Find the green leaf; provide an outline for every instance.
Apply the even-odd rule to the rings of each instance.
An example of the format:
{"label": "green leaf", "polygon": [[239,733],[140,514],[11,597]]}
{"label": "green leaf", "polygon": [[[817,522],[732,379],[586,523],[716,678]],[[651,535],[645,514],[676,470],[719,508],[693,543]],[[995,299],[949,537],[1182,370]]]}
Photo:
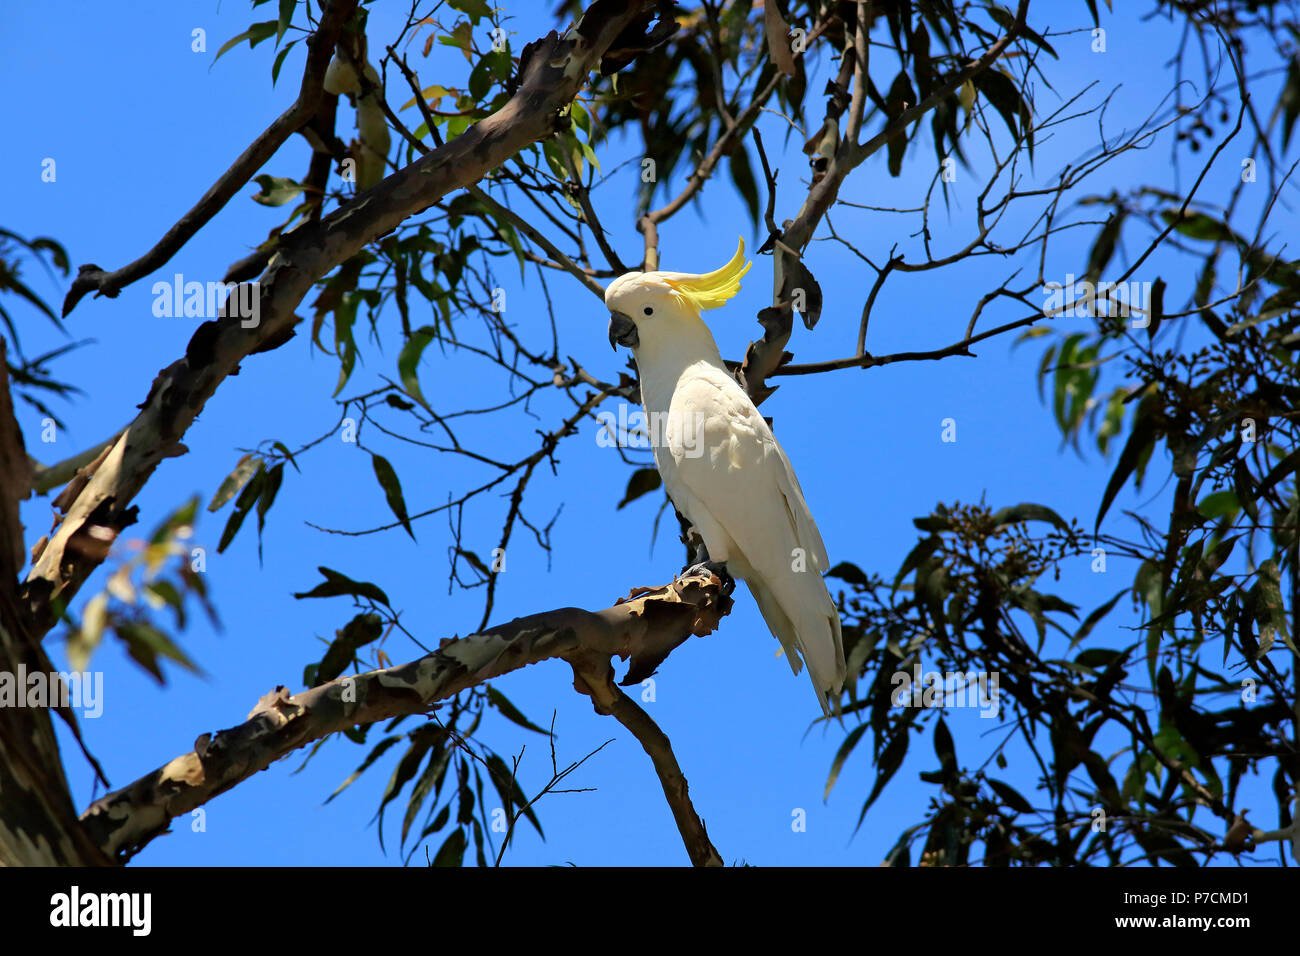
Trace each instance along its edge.
{"label": "green leaf", "polygon": [[1010,524],[1033,520],[1050,522],[1060,530],[1069,533],[1070,527],[1054,510],[1042,505],[1030,503],[1023,503],[1012,506],[1002,508],[991,517],[995,526],[1001,527]]}
{"label": "green leaf", "polygon": [[297,465],[293,455],[286,445],[279,441],[274,441],[272,446],[275,450],[279,451],[294,468],[301,474],[301,471]]}
{"label": "green leaf", "polygon": [[1081,333],[1076,333],[1066,338],[1058,354],[1053,397],[1053,414],[1063,433],[1069,434],[1072,429],[1067,406],[1072,392],[1076,386],[1076,379],[1073,366],[1079,361],[1076,352],[1080,343],[1085,336]]}
{"label": "green leaf", "polygon": [[328,804],[352,783],[370,766],[395,744],[403,738],[401,734],[393,734],[383,740],[373,748],[361,764],[357,768],[324,802]]}
{"label": "green leaf", "polygon": [[[16,278],[12,272],[6,269],[0,275],[0,291],[10,291],[16,293],[37,308],[56,324],[62,326],[60,319],[50,307],[34,292],[27,286]],[[13,327],[9,320],[6,312],[4,317],[12,332]]]}
{"label": "green leaf", "polygon": [[464,853],[467,846],[467,842],[464,830],[460,827],[456,827],[451,833],[439,849],[432,863],[432,867],[462,867]]}
{"label": "green leaf", "polygon": [[445,126],[444,137],[444,141],[450,141],[460,135],[476,121],[476,117],[471,114],[465,114],[451,117],[447,119]]}
{"label": "green leaf", "polygon": [[304,191],[304,186],[292,179],[262,174],[252,180],[260,186],[260,191],[251,197],[256,202],[263,205],[274,207],[284,205],[295,198]]}
{"label": "green leaf", "polygon": [[275,59],[271,71],[273,86],[274,87],[278,80],[278,76],[285,60],[297,41],[295,40],[288,43],[280,50]]}
{"label": "green leaf", "polygon": [[449,0],[448,5],[453,9],[466,14],[470,18],[474,25],[478,24],[481,18],[491,18],[491,10],[485,0]]}
{"label": "green leaf", "polygon": [[760,214],[760,201],[758,187],[747,150],[742,142],[729,156],[729,169],[732,181],[744,202],[752,223],[757,227]]}
{"label": "green leaf", "polygon": [[445,773],[450,757],[451,751],[444,743],[440,742],[432,748],[427,764],[414,785],[403,820],[400,841],[404,845],[412,825],[429,794],[440,782]]}
{"label": "green leaf", "polygon": [[589,113],[579,100],[574,100],[570,106],[570,116],[573,121],[575,127],[589,137],[591,136],[591,118]]}
{"label": "green leaf", "polygon": [[1238,535],[1221,541],[1201,558],[1196,572],[1207,580],[1225,563],[1235,548],[1240,536]]}
{"label": "green leaf", "polygon": [[240,493],[235,503],[235,507],[228,520],[218,544],[218,553],[222,553],[234,538],[248,514],[260,496],[266,474],[265,461],[259,461],[256,471]]}
{"label": "green leaf", "polygon": [[170,581],[163,579],[157,579],[145,585],[145,589],[148,593],[152,594],[171,608],[175,616],[177,628],[184,628],[186,624],[186,617],[183,598],[175,586]]}
{"label": "green leaf", "polygon": [[951,519],[945,514],[932,514],[927,516],[915,518],[913,520],[913,525],[919,530],[934,532],[939,532],[951,530]]}
{"label": "green leaf", "polygon": [[899,768],[907,752],[910,741],[908,728],[904,725],[896,728],[895,735],[885,748],[876,764],[877,775],[859,818],[859,825],[886,785]]}
{"label": "green leaf", "polygon": [[272,467],[268,472],[256,506],[256,511],[258,519],[258,527],[259,543],[264,526],[265,516],[274,502],[282,481],[284,470],[284,463],[281,462]]}
{"label": "green leaf", "polygon": [[828,798],[844,764],[848,757],[870,725],[864,722],[855,727],[847,736],[837,751],[832,764],[824,791],[824,800]]}
{"label": "green leaf", "polygon": [[895,577],[892,588],[896,591],[906,575],[920,566],[922,562],[928,559],[942,544],[942,540],[938,535],[933,534],[920,541],[908,554]]}
{"label": "green leaf", "polygon": [[1152,561],[1146,559],[1140,567],[1135,578],[1134,589],[1147,605],[1149,612],[1149,619],[1147,625],[1146,654],[1149,674],[1153,687],[1156,682],[1156,671],[1163,626],[1154,622],[1163,614],[1164,583],[1161,569]]}
{"label": "green leaf", "polygon": [[[993,20],[1005,31],[1010,31],[1015,23],[1015,17],[1010,11],[996,4],[989,4],[988,12]],[[1044,38],[1025,25],[1020,28],[1019,34],[1029,39],[1054,58],[1059,58],[1056,52]]]}
{"label": "green leaf", "polygon": [[390,508],[408,534],[415,540],[399,480],[393,468],[386,458],[372,453],[372,463],[375,475],[385,494],[387,502]]}
{"label": "green leaf", "polygon": [[488,702],[497,709],[505,718],[522,727],[544,735],[549,735],[547,731],[531,722],[499,691],[490,684],[486,686]]}
{"label": "green leaf", "polygon": [[1226,489],[1206,496],[1196,506],[1197,511],[1205,518],[1212,519],[1234,516],[1242,509],[1234,490]]}
{"label": "green leaf", "polygon": [[451,805],[450,802],[444,805],[442,809],[421,835],[421,840],[425,836],[440,830],[448,823],[450,818]]}
{"label": "green leaf", "polygon": [[279,0],[279,16],[276,27],[276,38],[277,46],[291,23],[296,6],[298,0]]}
{"label": "green leaf", "polygon": [[1085,281],[1097,282],[1113,256],[1125,217],[1125,212],[1122,207],[1111,214],[1101,229],[1090,251],[1088,264],[1084,277]]}
{"label": "green leaf", "polygon": [[1156,439],[1156,429],[1151,417],[1155,407],[1151,395],[1143,399],[1135,415],[1135,422],[1131,433],[1120,455],[1115,469],[1103,494],[1096,520],[1096,528],[1100,524],[1119,491],[1144,458],[1149,455]]}
{"label": "green leaf", "polygon": [[1149,341],[1154,339],[1164,317],[1164,295],[1166,288],[1166,284],[1162,277],[1157,277],[1152,286],[1149,298],[1149,309],[1147,331]]}
{"label": "green leaf", "polygon": [[956,770],[956,763],[955,746],[951,733],[942,717],[938,717],[933,734],[933,743],[936,755],[945,771]]}
{"label": "green leaf", "polygon": [[439,43],[460,49],[468,62],[472,62],[472,29],[470,21],[460,21],[449,34],[437,37]]}
{"label": "green leaf", "polygon": [[1279,308],[1266,310],[1235,323],[1228,327],[1224,333],[1225,337],[1235,335],[1244,330],[1270,320],[1280,314],[1287,312],[1290,308]]}
{"label": "green leaf", "polygon": [[125,644],[131,657],[139,663],[162,685],[166,681],[157,660],[160,655],[170,659],[194,673],[200,673],[198,668],[166,635],[150,624],[140,621],[129,621],[115,624],[115,633]]}
{"label": "green leaf", "polygon": [[243,487],[262,464],[262,459],[257,455],[250,453],[241,457],[234,470],[223,481],[207,507],[208,512],[214,512],[220,508],[236,494]]}
{"label": "green leaf", "polygon": [[489,59],[484,55],[470,73],[467,83],[468,92],[475,102],[480,102],[484,99],[491,88],[492,82],[492,77]]}
{"label": "green leaf", "polygon": [[1098,449],[1104,456],[1109,448],[1110,439],[1121,432],[1123,423],[1125,399],[1128,393],[1124,387],[1120,386],[1113,390],[1107,402],[1104,415],[1101,423],[1097,429],[1096,437]]}
{"label": "green leaf", "polygon": [[1162,574],[1158,565],[1150,560],[1144,560],[1135,577],[1134,589],[1147,605],[1152,617],[1158,617],[1162,612],[1163,588]]}
{"label": "green leaf", "polygon": [[150,539],[150,544],[160,544],[170,539],[180,527],[193,526],[199,500],[198,496],[194,496],[182,505],[161,523]]}
{"label": "green leaf", "polygon": [[1162,216],[1167,224],[1174,224],[1174,231],[1198,240],[1234,241],[1238,238],[1226,223],[1202,213],[1186,212],[1180,216],[1178,210],[1164,210]]}
{"label": "green leaf", "polygon": [[343,295],[334,313],[336,352],[340,357],[340,375],[332,397],[337,397],[348,381],[355,365],[357,350],[352,331],[360,298],[356,292],[348,292]]}
{"label": "green leaf", "polygon": [[1030,111],[1014,81],[1006,74],[995,67],[973,76],[974,85],[994,107],[1002,117],[1008,129],[1014,137],[1018,135],[1018,119],[1032,160],[1033,143]]}
{"label": "green leaf", "polygon": [[416,369],[423,351],[436,336],[436,330],[430,326],[423,326],[412,333],[399,354],[398,363],[399,376],[404,388],[408,394],[427,410],[432,411],[420,388]]}
{"label": "green leaf", "polygon": [[356,581],[327,567],[319,566],[318,570],[327,580],[307,592],[297,592],[292,595],[297,599],[316,598],[349,595],[364,597],[391,607],[391,603],[384,591],[372,583]]}
{"label": "green leaf", "polygon": [[[917,99],[906,70],[901,70],[892,83],[886,101],[891,117],[903,112],[905,104],[909,107],[916,103]],[[890,137],[886,145],[887,155],[887,169],[891,177],[898,177],[901,173],[902,164],[909,141],[904,126]]]}
{"label": "green leaf", "polygon": [[330,644],[318,665],[311,686],[316,686],[335,680],[354,660],[358,650],[381,637],[383,633],[383,618],[374,612],[365,612],[357,615],[337,633],[335,640]]}
{"label": "green leaf", "polygon": [[1092,670],[1102,670],[1125,658],[1128,652],[1109,648],[1088,648],[1075,657],[1075,663]]}
{"label": "green leaf", "polygon": [[657,470],[653,468],[642,468],[635,471],[630,478],[623,498],[618,504],[616,509],[621,509],[634,500],[661,487],[661,478]]}
{"label": "green leaf", "polygon": [[1271,647],[1275,638],[1279,637],[1285,641],[1288,635],[1286,606],[1283,601],[1280,589],[1280,576],[1278,566],[1274,559],[1270,558],[1260,564],[1258,571],[1258,579],[1253,589],[1257,590],[1258,596],[1255,609],[1256,620],[1259,625],[1259,657],[1265,655]]}
{"label": "green leaf", "polygon": [[1297,117],[1300,117],[1300,57],[1293,56],[1288,66],[1286,83],[1283,88],[1278,105],[1281,109],[1282,115],[1281,131],[1283,150],[1288,148]]}
{"label": "green leaf", "polygon": [[989,777],[987,781],[990,787],[1007,806],[1019,813],[1032,814],[1034,810],[1031,804],[1019,792],[1009,785],[999,780]]}
{"label": "green leaf", "polygon": [[[544,840],[545,838],[540,823],[526,796],[510,769],[498,754],[493,753],[488,756],[486,761],[489,771],[489,776],[501,799],[504,809],[510,814],[514,806],[518,806],[523,815],[533,826]],[[481,791],[479,797],[480,805],[483,801]]]}
{"label": "green leaf", "polygon": [[409,734],[410,745],[398,762],[386,786],[377,815],[381,848],[383,844],[383,821],[384,811],[388,804],[396,798],[407,782],[414,777],[429,750],[445,736],[445,731],[431,722]]}
{"label": "green leaf", "polygon": [[869,580],[863,571],[854,564],[847,562],[839,562],[827,572],[827,576],[841,579],[850,584],[862,587],[868,586]]}
{"label": "green leaf", "polygon": [[226,52],[245,39],[249,40],[249,49],[253,48],[263,40],[275,34],[277,29],[278,20],[271,20],[252,24],[249,29],[227,41],[218,51],[214,57],[213,64]]}
{"label": "green leaf", "polygon": [[472,567],[486,579],[491,577],[493,572],[488,567],[475,552],[463,548],[455,547],[455,553],[465,558]]}
{"label": "green leaf", "polygon": [[1124,588],[1108,601],[1091,612],[1084,620],[1072,638],[1067,653],[1084,640],[1091,632],[1095,625],[1111,611],[1121,596],[1129,592],[1129,588]]}

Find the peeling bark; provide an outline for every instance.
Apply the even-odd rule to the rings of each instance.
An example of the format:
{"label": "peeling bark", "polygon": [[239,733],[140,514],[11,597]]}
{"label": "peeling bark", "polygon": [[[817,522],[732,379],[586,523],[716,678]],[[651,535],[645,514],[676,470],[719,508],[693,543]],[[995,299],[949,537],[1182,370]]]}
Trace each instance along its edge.
{"label": "peeling bark", "polygon": [[[338,679],[294,695],[279,686],[263,697],[242,724],[197,738],[193,751],[179,756],[130,785],[95,801],[82,816],[84,828],[105,854],[124,861],[166,830],[171,819],[191,811],[308,743],[344,729],[402,715],[421,714],[462,691],[528,665],[552,658],[566,658],[584,673],[598,672],[615,655],[630,661],[630,671],[640,673],[644,661],[659,661],[691,635],[703,636],[713,631],[732,605],[719,580],[711,575],[680,579],[661,588],[635,589],[632,596],[596,613],[569,607],[520,618],[495,628],[444,643],[437,651],[401,666]],[[637,733],[654,760],[680,826],[686,794],[685,781],[675,763],[662,763],[667,738],[650,722],[662,742],[653,747]],[[598,704],[609,692],[592,694]],[[700,849],[688,843],[693,860]]]}
{"label": "peeling bark", "polygon": [[[300,319],[293,313],[315,282],[361,249],[455,190],[470,186],[525,147],[552,134],[559,111],[573,99],[614,42],[663,5],[648,0],[626,3],[598,0],[563,37],[553,31],[533,45],[510,102],[459,137],[392,175],[330,215],[287,233],[258,281],[259,321],[247,328],[237,316],[205,322],[196,329],[183,357],[158,373],[134,420],[82,469],[59,500],[64,516],[37,552],[25,583],[15,588],[25,555],[16,504],[31,490],[31,467],[9,405],[7,381],[0,381],[0,647],[0,669],[51,670],[39,643],[106,554],[116,536],[137,519],[132,501],[165,458],[186,453],[181,438],[223,381],[250,355],[288,342]],[[631,649],[638,626],[625,610],[607,622],[600,616],[566,610],[553,620],[573,619],[572,627],[533,635],[523,644],[503,636],[513,625],[406,667],[354,679],[366,691],[355,706],[325,699],[336,682],[295,697],[277,691],[239,728],[199,739],[195,750],[130,788],[95,803],[80,826],[69,795],[48,708],[0,708],[0,864],[104,864],[149,841],[175,814],[192,808],[319,733],[390,714],[417,712],[435,700],[469,686],[466,675],[482,679],[520,653],[554,657],[582,632]],[[320,69],[333,45],[317,37],[298,103],[264,134],[153,251],[115,274],[84,266],[65,304],[65,311],[91,289],[109,295],[166,261],[228,197],[315,108]],[[333,3],[325,34],[335,30],[353,3]],[[486,653],[500,651],[489,659],[458,660],[458,656]]]}
{"label": "peeling bark", "polygon": [[26,628],[34,635],[44,635],[56,620],[55,606],[68,603],[100,561],[99,552],[76,547],[88,537],[108,543],[135,518],[130,503],[164,458],[185,453],[179,440],[219,386],[249,354],[287,342],[300,318],[293,313],[315,282],[372,241],[395,230],[402,221],[426,209],[449,193],[473,184],[527,146],[552,134],[559,111],[573,99],[613,41],[657,4],[647,1],[623,4],[600,0],[562,37],[554,31],[530,45],[534,50],[522,65],[516,94],[497,112],[479,122],[456,139],[428,153],[316,223],[305,224],[285,235],[258,284],[259,322],[248,329],[237,316],[205,322],[195,332],[184,357],[158,374],[134,422],[130,423],[70,507],[29,574],[21,593]]}
{"label": "peeling bark", "polygon": [[[78,822],[61,761],[50,709],[45,707],[0,706],[0,865],[105,865],[109,860],[86,837]],[[53,669],[39,645],[21,630],[16,595],[17,576],[25,558],[18,503],[29,495],[32,472],[12,406],[4,341],[0,338],[0,673],[18,674],[20,666],[28,672],[50,673]]]}

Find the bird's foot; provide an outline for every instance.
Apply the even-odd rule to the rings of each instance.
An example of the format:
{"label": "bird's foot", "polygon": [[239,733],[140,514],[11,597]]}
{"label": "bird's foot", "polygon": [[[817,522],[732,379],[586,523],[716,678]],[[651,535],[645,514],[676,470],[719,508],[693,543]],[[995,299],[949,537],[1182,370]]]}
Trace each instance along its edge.
{"label": "bird's foot", "polygon": [[698,575],[709,574],[716,575],[722,583],[723,594],[729,594],[734,590],[735,582],[727,569],[725,562],[718,562],[706,560],[683,569],[678,575],[679,579]]}

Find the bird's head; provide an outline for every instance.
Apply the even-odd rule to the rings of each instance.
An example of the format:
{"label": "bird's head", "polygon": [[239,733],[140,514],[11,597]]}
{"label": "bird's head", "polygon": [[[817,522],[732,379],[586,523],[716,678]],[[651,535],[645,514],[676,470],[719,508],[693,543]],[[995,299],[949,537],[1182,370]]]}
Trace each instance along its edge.
{"label": "bird's head", "polygon": [[699,316],[701,310],[718,308],[739,291],[741,278],[752,265],[744,260],[744,244],[741,238],[734,257],[721,268],[706,274],[690,274],[671,272],[628,273],[614,280],[606,289],[605,302],[611,313],[609,340],[614,349],[620,344],[638,351],[649,344],[670,341],[694,326],[704,328]]}

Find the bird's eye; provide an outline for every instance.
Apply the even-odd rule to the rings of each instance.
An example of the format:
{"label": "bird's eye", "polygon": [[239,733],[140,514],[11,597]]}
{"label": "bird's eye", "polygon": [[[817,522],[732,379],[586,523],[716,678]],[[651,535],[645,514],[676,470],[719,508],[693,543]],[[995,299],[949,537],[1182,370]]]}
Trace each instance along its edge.
{"label": "bird's eye", "polygon": [[648,306],[643,309],[643,313],[647,316],[653,315],[653,308]]}

